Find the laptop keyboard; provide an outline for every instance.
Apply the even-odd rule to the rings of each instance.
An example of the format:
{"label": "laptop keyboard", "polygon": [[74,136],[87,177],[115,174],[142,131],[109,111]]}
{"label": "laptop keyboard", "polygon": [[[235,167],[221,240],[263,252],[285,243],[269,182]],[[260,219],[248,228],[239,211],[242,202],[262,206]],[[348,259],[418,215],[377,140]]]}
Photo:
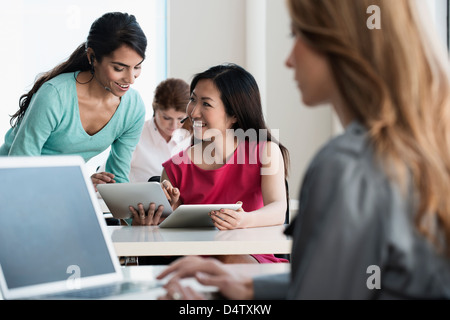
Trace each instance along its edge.
{"label": "laptop keyboard", "polygon": [[68,298],[93,299],[97,299],[102,298],[119,293],[121,285],[119,284],[110,285],[85,289],[76,290],[64,293],[65,294],[56,295],[55,298],[59,296],[62,298]]}
{"label": "laptop keyboard", "polygon": [[52,299],[99,299],[111,296],[123,294],[127,293],[131,293],[142,292],[159,286],[155,284],[132,282],[123,282],[114,284],[76,290],[71,291],[58,294],[51,295],[45,298]]}

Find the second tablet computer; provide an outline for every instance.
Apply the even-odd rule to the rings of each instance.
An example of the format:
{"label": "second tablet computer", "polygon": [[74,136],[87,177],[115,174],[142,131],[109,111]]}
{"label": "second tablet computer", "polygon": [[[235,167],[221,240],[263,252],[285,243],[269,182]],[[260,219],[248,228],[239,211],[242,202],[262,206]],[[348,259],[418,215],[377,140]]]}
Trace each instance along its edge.
{"label": "second tablet computer", "polygon": [[160,183],[156,182],[144,182],[142,183],[125,183],[103,184],[98,184],[97,189],[102,197],[114,218],[119,219],[129,219],[132,215],[129,209],[129,205],[137,209],[137,205],[141,202],[144,206],[145,211],[147,211],[151,202],[156,203],[156,209],[160,205],[164,206],[163,218],[167,216],[173,211],[161,187]]}

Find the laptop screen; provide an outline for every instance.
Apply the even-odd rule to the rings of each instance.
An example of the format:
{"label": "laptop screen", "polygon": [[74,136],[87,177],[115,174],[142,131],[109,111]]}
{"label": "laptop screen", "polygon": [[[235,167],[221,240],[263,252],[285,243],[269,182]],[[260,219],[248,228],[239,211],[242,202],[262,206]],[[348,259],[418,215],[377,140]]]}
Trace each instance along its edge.
{"label": "laptop screen", "polygon": [[34,285],[66,280],[73,276],[86,277],[116,272],[110,256],[80,166],[49,167],[0,168],[0,262],[6,283],[9,289],[14,289]]}

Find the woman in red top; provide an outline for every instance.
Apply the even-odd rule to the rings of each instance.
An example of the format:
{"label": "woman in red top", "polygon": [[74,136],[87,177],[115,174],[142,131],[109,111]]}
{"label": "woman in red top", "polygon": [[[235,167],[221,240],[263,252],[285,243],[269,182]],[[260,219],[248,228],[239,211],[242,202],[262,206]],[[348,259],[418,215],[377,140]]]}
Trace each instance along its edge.
{"label": "woman in red top", "polygon": [[[242,202],[242,208],[236,211],[228,209],[212,212],[210,215],[217,228],[221,230],[279,225],[284,222],[287,205],[285,182],[288,164],[288,151],[272,137],[264,121],[259,90],[254,77],[244,69],[234,64],[216,66],[195,76],[191,84],[191,97],[186,111],[194,126],[194,140],[191,147],[163,164],[164,169],[161,179],[174,209],[182,204],[214,204]],[[271,255],[249,255],[219,257],[227,262],[277,262],[286,260],[278,259]],[[159,224],[161,208],[156,208],[152,205],[141,223],[145,224]],[[135,222],[145,213],[141,205],[138,211],[133,210]]]}

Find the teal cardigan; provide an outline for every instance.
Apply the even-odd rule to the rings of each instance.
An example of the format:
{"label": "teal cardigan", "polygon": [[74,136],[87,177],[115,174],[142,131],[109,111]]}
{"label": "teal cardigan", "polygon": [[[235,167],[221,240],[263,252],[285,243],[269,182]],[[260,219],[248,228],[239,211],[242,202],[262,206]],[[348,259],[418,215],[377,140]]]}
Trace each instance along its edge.
{"label": "teal cardigan", "polygon": [[105,171],[115,174],[117,183],[129,182],[128,178],[132,154],[139,140],[145,120],[145,107],[142,99],[137,91],[130,89],[121,99],[120,104],[112,118],[102,130],[92,136],[86,133],[81,123],[78,102],[75,77],[77,73],[66,73],[58,76],[43,84],[37,93],[33,95],[31,102],[20,124],[6,133],[5,142],[0,148],[0,156],[28,156],[51,155],[80,155],[86,161],[99,154],[111,146],[111,150],[107,160]]}

